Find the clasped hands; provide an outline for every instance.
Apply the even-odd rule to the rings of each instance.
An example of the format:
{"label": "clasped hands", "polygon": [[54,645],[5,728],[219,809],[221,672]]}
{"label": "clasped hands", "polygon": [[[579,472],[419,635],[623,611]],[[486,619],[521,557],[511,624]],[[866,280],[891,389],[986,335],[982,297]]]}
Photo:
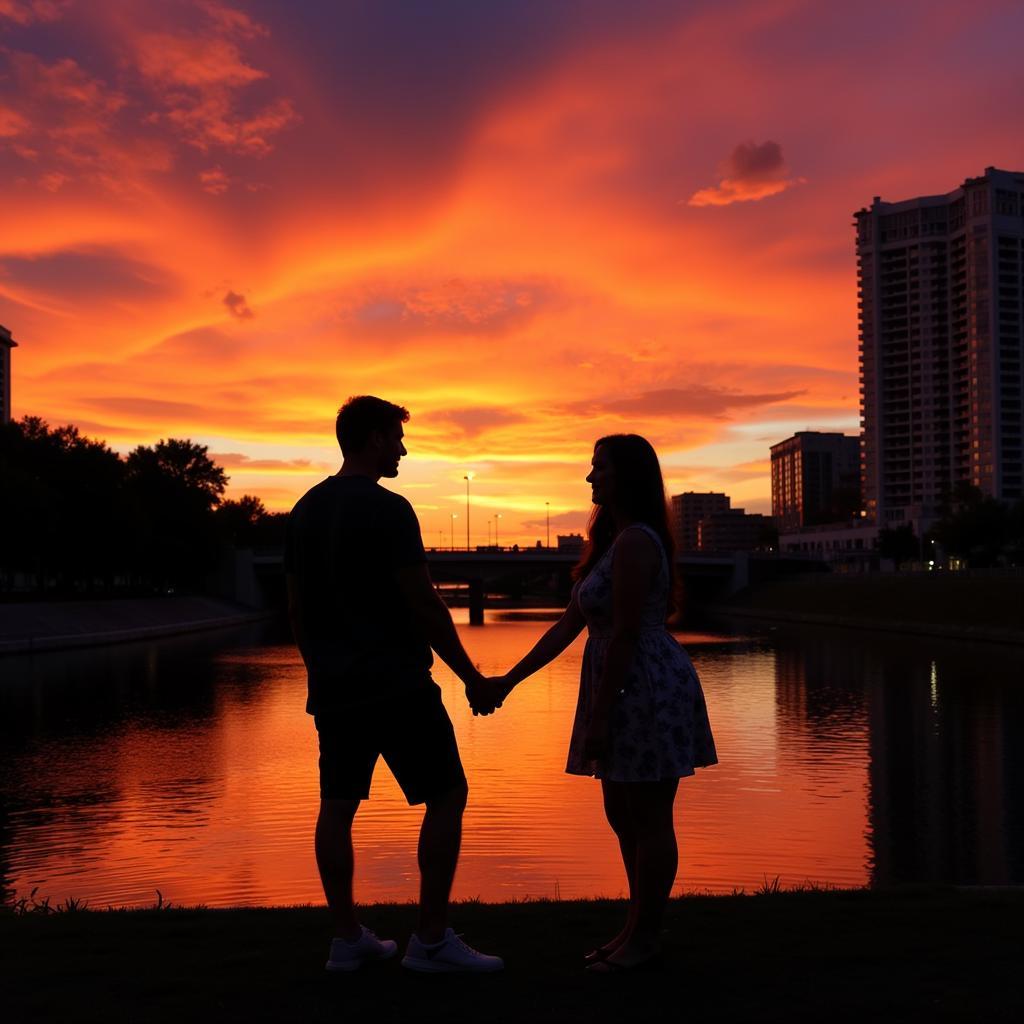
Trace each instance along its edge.
{"label": "clasped hands", "polygon": [[485,677],[479,673],[466,680],[466,695],[474,715],[488,715],[493,713],[502,703],[512,688],[505,676]]}

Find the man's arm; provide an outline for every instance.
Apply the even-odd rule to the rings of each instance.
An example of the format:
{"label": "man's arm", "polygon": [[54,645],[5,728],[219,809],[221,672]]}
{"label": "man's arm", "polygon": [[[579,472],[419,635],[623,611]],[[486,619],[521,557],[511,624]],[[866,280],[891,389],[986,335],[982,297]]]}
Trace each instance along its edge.
{"label": "man's arm", "polygon": [[288,615],[295,641],[304,662],[308,668],[307,650],[305,634],[303,627],[301,603],[297,578],[294,573],[286,573],[286,583]]}
{"label": "man's arm", "polygon": [[481,700],[475,699],[488,685],[470,659],[462,644],[449,611],[434,587],[426,563],[418,563],[396,569],[395,576],[400,590],[417,623],[423,631],[431,647],[466,685],[468,697],[476,709],[477,704],[493,707],[496,702],[485,697]]}

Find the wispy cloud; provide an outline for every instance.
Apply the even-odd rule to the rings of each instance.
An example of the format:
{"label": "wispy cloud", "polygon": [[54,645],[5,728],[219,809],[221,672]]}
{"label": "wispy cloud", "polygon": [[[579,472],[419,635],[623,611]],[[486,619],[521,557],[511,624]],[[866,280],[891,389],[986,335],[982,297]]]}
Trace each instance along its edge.
{"label": "wispy cloud", "polygon": [[59,20],[73,0],[0,0],[0,18],[5,18],[18,25],[26,26],[36,22],[44,23]]}
{"label": "wispy cloud", "polygon": [[731,410],[754,408],[788,401],[803,393],[797,390],[765,393],[744,393],[703,385],[693,385],[688,387],[651,390],[625,398],[610,397],[573,403],[568,407],[570,411],[590,415],[610,414],[614,416],[651,419],[669,417],[679,419],[707,419],[726,420]]}
{"label": "wispy cloud", "polygon": [[232,470],[269,472],[276,473],[307,473],[311,471],[326,471],[332,468],[329,464],[304,458],[288,459],[263,459],[250,457],[242,453],[230,452],[211,452],[209,457],[226,469]]}

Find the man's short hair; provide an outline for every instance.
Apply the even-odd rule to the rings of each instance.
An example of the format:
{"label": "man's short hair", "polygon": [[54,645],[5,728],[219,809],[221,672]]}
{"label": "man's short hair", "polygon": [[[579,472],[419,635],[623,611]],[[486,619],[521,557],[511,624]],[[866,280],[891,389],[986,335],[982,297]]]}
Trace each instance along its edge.
{"label": "man's short hair", "polygon": [[405,423],[411,418],[407,409],[374,396],[364,395],[350,397],[339,410],[336,421],[336,435],[343,455],[356,454],[364,450],[373,432],[387,433],[397,423]]}

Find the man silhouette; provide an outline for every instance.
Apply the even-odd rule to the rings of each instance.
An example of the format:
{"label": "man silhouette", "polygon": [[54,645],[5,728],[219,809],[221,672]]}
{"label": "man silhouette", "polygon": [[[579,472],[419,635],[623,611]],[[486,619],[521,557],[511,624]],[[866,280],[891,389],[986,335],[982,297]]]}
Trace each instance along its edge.
{"label": "man silhouette", "polygon": [[406,499],[378,485],[381,477],[396,478],[400,459],[405,455],[403,424],[410,418],[407,409],[370,395],[351,398],[339,411],[335,429],[344,460],[339,472],[311,488],[296,504],[289,519],[285,559],[290,619],[308,678],[307,712],[313,715],[318,734],[321,802],[315,835],[316,860],[336,931],[326,969],[345,972],[396,954],[396,942],[380,939],[359,923],[354,907],[352,824],[361,800],[367,799],[373,770],[379,755],[388,763],[410,805],[427,805],[417,846],[421,878],[419,920],[402,963],[410,969],[435,972],[501,970],[503,960],[474,951],[448,927],[448,902],[460,847],[462,820],[468,789],[452,726],[431,673],[432,647],[463,681],[475,712],[489,714],[499,702],[498,694],[473,666],[431,581],[415,513]]}

